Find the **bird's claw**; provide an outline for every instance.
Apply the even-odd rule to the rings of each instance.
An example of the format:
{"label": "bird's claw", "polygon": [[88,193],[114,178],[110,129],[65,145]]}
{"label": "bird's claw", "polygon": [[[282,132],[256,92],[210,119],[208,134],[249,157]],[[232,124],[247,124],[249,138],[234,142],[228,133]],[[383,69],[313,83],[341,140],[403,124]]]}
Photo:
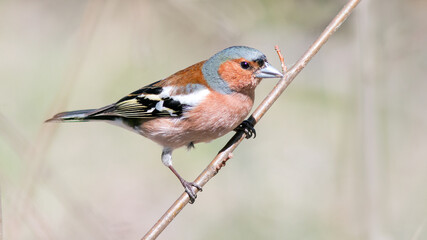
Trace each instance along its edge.
{"label": "bird's claw", "polygon": [[245,134],[247,139],[252,138],[252,137],[255,138],[256,136],[256,131],[253,124],[249,121],[248,120],[244,120],[239,126],[234,129],[236,132],[239,131],[243,131]]}
{"label": "bird's claw", "polygon": [[182,183],[182,184],[184,187],[185,191],[188,195],[190,199],[189,201],[191,205],[192,204],[193,204],[196,198],[197,198],[197,194],[195,192],[192,187],[194,187],[200,191],[203,191],[202,187],[196,183],[194,182],[188,182],[184,180]]}

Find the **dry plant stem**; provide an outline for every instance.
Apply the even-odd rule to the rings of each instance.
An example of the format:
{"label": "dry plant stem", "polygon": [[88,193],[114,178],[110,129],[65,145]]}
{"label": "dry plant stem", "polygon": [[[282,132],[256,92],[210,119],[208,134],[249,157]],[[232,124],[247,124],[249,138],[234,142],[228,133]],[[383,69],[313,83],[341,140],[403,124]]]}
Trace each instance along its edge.
{"label": "dry plant stem", "polygon": [[[315,42],[310,47],[300,59],[285,73],[283,77],[269,94],[253,113],[249,120],[256,124],[298,74],[307,64],[326,42],[329,38],[341,25],[347,18],[360,1],[361,0],[350,0],[341,10],[330,23]],[[215,158],[201,174],[196,178],[195,182],[203,187],[211,178],[217,174],[220,169],[230,157],[232,152],[240,143],[244,138],[243,133],[237,132],[222,150],[218,154]],[[147,240],[156,239],[159,235],[185,206],[189,201],[188,195],[184,192],[173,204],[147,233],[142,239]],[[286,68],[281,55],[280,50],[276,46],[276,51],[277,51],[282,64],[282,70],[285,72]]]}

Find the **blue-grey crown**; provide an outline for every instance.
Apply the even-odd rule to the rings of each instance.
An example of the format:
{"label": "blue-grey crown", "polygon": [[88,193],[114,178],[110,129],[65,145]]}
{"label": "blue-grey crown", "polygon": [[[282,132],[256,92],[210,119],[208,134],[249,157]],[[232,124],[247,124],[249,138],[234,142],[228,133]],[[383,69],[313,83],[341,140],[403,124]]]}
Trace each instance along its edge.
{"label": "blue-grey crown", "polygon": [[218,71],[220,65],[226,61],[233,59],[245,58],[249,61],[254,61],[260,59],[267,60],[263,53],[256,49],[244,46],[234,46],[225,49],[219,52],[214,55],[203,64],[202,71],[204,76],[209,86],[216,91],[225,94],[229,94],[233,92],[229,87],[227,82],[225,81],[219,76]]}

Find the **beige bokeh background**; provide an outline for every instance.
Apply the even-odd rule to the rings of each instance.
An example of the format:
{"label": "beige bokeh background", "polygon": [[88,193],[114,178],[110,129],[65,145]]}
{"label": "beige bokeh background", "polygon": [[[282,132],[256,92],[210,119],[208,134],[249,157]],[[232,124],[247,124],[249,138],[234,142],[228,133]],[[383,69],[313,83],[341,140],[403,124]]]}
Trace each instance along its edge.
{"label": "beige bokeh background", "polygon": [[[234,45],[247,45],[263,51],[274,66],[280,67],[273,45],[280,45],[288,65],[294,63],[344,4],[344,0],[294,1],[199,1],[195,0],[165,1],[106,1],[2,0],[0,4],[0,178],[4,239],[139,239],[181,193],[183,188],[160,160],[161,147],[129,131],[101,123],[43,124],[44,120],[59,111],[100,107],[113,102],[134,90],[207,58],[222,49]],[[427,37],[427,2],[420,0],[362,1],[356,11],[295,80],[257,126],[257,139],[242,142],[225,168],[207,185],[194,204],[186,208],[158,239],[427,239],[427,103],[426,99]],[[190,153],[183,149],[174,152],[174,166],[188,179],[194,179],[227,141],[230,134],[208,144],[199,144]],[[278,80],[264,80],[257,91],[257,103],[261,101]]]}

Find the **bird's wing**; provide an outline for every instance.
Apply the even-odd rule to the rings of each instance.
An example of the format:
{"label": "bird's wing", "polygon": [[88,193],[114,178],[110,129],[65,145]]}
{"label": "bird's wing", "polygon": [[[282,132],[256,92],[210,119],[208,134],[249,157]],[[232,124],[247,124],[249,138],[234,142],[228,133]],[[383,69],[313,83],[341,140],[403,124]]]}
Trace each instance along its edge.
{"label": "bird's wing", "polygon": [[158,81],[131,93],[114,104],[108,106],[100,111],[95,112],[90,116],[111,116],[129,118],[145,118],[170,117],[180,117],[187,111],[196,106],[208,95],[210,90],[206,87],[200,84],[188,84],[184,86],[162,86],[161,81]]}

